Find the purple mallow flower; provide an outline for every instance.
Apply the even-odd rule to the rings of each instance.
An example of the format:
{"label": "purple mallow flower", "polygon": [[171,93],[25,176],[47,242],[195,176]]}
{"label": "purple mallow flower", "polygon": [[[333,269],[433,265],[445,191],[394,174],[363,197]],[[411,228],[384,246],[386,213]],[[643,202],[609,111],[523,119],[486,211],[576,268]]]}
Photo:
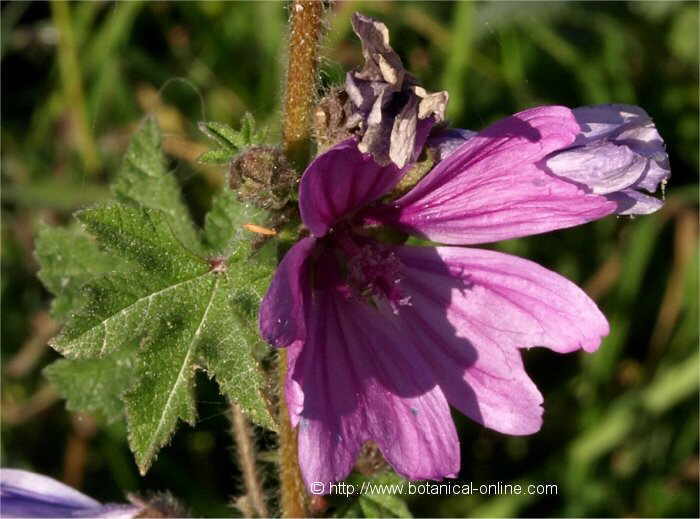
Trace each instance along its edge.
{"label": "purple mallow flower", "polygon": [[80,517],[129,518],[137,517],[144,507],[131,504],[108,504],[104,505],[72,488],[49,477],[22,470],[10,469],[0,469],[0,514],[3,518],[56,517]]}
{"label": "purple mallow flower", "polygon": [[[602,195],[618,204],[615,213],[623,215],[650,214],[661,208],[663,201],[642,192],[655,193],[660,185],[664,186],[670,176],[670,166],[664,142],[647,113],[641,107],[626,105],[612,104],[576,108],[572,110],[581,130],[571,146],[554,152],[544,160],[544,166],[552,174],[579,184],[593,193]],[[468,130],[450,129],[439,133],[427,143],[436,149],[440,159],[446,158],[467,140],[477,134]]]}
{"label": "purple mallow flower", "polygon": [[[299,200],[302,218],[312,235],[296,243],[282,261],[260,308],[260,326],[263,337],[276,347],[288,347],[287,401],[292,425],[298,426],[299,460],[307,486],[346,478],[364,442],[373,441],[398,473],[411,479],[438,479],[457,476],[460,466],[459,444],[449,405],[485,426],[505,434],[522,435],[538,432],[542,423],[542,396],[525,372],[519,349],[542,345],[560,353],[596,350],[610,327],[590,297],[568,280],[530,261],[494,251],[459,247],[406,246],[377,237],[408,233],[446,244],[480,244],[574,226],[617,212],[618,203],[582,184],[554,176],[546,159],[578,145],[582,127],[569,108],[553,106],[530,109],[498,122],[460,144],[399,200],[386,201],[406,171],[391,163],[383,167],[359,150],[354,138],[338,144],[312,161],[301,180]],[[614,142],[621,137],[617,127],[601,138]]]}

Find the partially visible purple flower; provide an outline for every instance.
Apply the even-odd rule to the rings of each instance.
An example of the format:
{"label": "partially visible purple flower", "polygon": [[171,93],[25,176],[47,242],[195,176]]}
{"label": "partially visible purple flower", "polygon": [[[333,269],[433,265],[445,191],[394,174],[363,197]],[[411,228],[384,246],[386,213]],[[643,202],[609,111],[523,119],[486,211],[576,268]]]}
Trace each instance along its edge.
{"label": "partially visible purple flower", "polygon": [[58,517],[72,517],[135,518],[142,511],[144,507],[131,504],[108,504],[104,505],[74,489],[49,477],[22,470],[2,468],[0,472],[0,514],[3,518]]}
{"label": "partially visible purple flower", "polygon": [[283,259],[259,310],[261,334],[271,345],[289,348],[286,398],[293,426],[298,426],[299,456],[303,476],[310,489],[314,482],[328,483],[347,477],[364,442],[373,441],[396,471],[412,480],[455,477],[460,467],[458,437],[448,409],[450,404],[479,423],[506,434],[532,434],[542,426],[542,396],[526,374],[519,350],[540,345],[561,353],[596,350],[610,327],[592,300],[570,281],[532,262],[493,251],[455,247],[419,247],[384,243],[374,238],[385,226],[447,244],[478,244],[570,227],[614,213],[618,204],[575,183],[552,176],[541,164],[548,155],[571,147],[582,130],[570,109],[553,106],[530,109],[498,122],[463,143],[396,202],[380,202],[406,174],[394,164],[379,165],[350,138],[314,159],[302,177],[299,198],[302,219],[312,234],[295,245]]}
{"label": "partially visible purple flower", "polygon": [[[653,193],[670,178],[670,167],[664,142],[647,113],[640,107],[628,105],[612,104],[576,108],[572,110],[581,130],[570,147],[554,152],[543,161],[548,173],[584,186],[592,193],[602,195],[618,204],[615,213],[623,215],[647,214],[655,212],[663,205],[663,201],[642,192]],[[437,149],[440,159],[446,158],[476,133],[468,130],[450,129],[439,133],[428,141],[428,145]]]}

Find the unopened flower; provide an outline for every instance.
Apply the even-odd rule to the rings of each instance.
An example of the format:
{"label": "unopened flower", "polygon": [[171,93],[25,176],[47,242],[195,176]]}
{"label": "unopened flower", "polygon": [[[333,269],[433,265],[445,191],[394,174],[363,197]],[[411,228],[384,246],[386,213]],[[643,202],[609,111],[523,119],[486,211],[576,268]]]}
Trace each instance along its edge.
{"label": "unopened flower", "polygon": [[[663,201],[646,193],[655,193],[659,186],[664,186],[670,176],[670,166],[664,142],[648,114],[640,107],[628,105],[612,104],[581,107],[572,110],[581,130],[570,147],[554,152],[544,159],[544,167],[552,174],[579,184],[592,193],[603,195],[608,199],[617,203],[616,213],[623,215],[650,214],[661,208]],[[467,140],[477,134],[468,130],[448,129],[430,138],[429,145],[437,149],[440,158],[444,159],[457,149]]]}
{"label": "unopened flower", "polygon": [[[393,164],[381,165],[359,150],[356,139],[344,141],[316,158],[301,179],[299,200],[302,218],[312,235],[298,242],[283,259],[261,306],[260,325],[263,337],[274,346],[289,348],[286,398],[292,424],[298,428],[300,466],[306,483],[338,481],[348,475],[364,442],[375,442],[395,471],[411,479],[437,479],[456,476],[460,466],[458,437],[448,409],[450,404],[479,423],[508,435],[534,434],[542,424],[542,396],[526,374],[519,350],[540,345],[561,353],[596,350],[610,327],[592,299],[568,280],[532,262],[498,252],[460,247],[424,247],[399,245],[401,232],[443,243],[461,245],[485,243],[579,225],[616,212],[619,204],[579,183],[557,177],[548,170],[545,159],[574,145],[582,130],[572,110],[555,106],[530,109],[500,121],[463,142],[397,201],[386,200],[406,172]],[[379,239],[391,235],[390,228],[397,240]]]}
{"label": "unopened flower", "polygon": [[49,477],[22,470],[10,469],[0,469],[0,506],[2,518],[53,517],[128,518],[138,517],[145,507],[132,504],[103,504],[72,488]]}
{"label": "unopened flower", "polygon": [[616,213],[628,215],[652,213],[660,209],[663,203],[660,199],[645,194],[641,191],[655,193],[659,185],[663,186],[670,176],[670,166],[664,142],[649,116],[641,107],[615,104],[583,107],[572,110],[582,131],[570,149],[554,154],[546,160],[546,165],[553,174],[579,183],[589,188],[593,193],[601,194],[618,203]]}

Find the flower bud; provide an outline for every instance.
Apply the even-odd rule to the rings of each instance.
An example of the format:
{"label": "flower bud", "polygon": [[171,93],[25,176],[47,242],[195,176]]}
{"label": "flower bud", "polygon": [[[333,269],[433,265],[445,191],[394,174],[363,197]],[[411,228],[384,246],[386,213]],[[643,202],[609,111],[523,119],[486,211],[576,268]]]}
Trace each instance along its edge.
{"label": "flower bud", "polygon": [[241,200],[265,209],[279,210],[283,208],[289,200],[296,183],[296,173],[289,163],[280,149],[269,147],[253,147],[236,156],[230,164],[229,187],[236,192]]}

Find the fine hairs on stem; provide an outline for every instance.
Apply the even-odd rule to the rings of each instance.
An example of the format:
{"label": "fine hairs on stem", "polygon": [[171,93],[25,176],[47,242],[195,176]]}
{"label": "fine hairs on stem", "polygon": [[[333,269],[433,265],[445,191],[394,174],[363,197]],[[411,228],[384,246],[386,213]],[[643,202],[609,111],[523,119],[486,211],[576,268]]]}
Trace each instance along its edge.
{"label": "fine hairs on stem", "polygon": [[308,159],[310,146],[312,107],[316,99],[318,75],[319,47],[323,31],[324,5],[320,0],[293,0],[289,5],[290,19],[287,72],[285,86],[283,131],[283,145],[288,159],[298,168],[302,168]]}
{"label": "fine hairs on stem", "polygon": [[270,517],[256,464],[256,452],[250,424],[239,406],[235,403],[231,403],[232,432],[235,440],[239,466],[243,476],[246,491],[245,500],[246,505],[250,510],[244,512],[248,515],[254,515],[258,517]]}
{"label": "fine hairs on stem", "polygon": [[[300,172],[308,159],[310,145],[312,109],[317,92],[319,44],[322,36],[324,7],[320,0],[294,0],[289,3],[290,21],[287,73],[285,86],[283,132],[283,147],[287,157]],[[302,480],[298,460],[297,433],[292,427],[289,419],[284,392],[287,370],[287,352],[281,348],[278,359],[280,397],[279,414],[280,504],[283,517],[309,517],[309,498]]]}

